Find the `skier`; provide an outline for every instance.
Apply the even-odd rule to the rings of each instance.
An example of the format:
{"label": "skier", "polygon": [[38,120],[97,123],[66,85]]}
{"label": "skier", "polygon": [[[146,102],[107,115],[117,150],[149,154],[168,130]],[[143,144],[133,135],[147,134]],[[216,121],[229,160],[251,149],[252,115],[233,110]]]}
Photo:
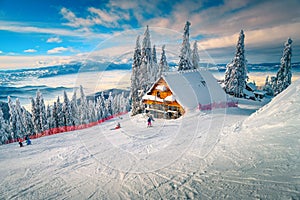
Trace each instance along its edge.
{"label": "skier", "polygon": [[115,128],[116,129],[122,128],[121,127],[119,122],[118,122]]}
{"label": "skier", "polygon": [[23,144],[20,139],[19,142],[20,147],[23,147]]}
{"label": "skier", "polygon": [[153,117],[152,116],[151,114],[148,118],[147,123],[148,121],[148,123],[147,127],[151,127],[152,125],[152,121],[154,121]]}
{"label": "skier", "polygon": [[26,141],[27,145],[31,145],[31,141],[29,137],[30,136],[26,136]]}

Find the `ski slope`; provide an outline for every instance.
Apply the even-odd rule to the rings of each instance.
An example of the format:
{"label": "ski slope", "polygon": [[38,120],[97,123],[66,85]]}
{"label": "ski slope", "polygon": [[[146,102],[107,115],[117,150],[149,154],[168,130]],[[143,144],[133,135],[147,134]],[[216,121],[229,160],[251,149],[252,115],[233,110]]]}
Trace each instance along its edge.
{"label": "ski slope", "polygon": [[[173,199],[298,199],[300,195],[300,160],[299,156],[300,142],[299,130],[300,126],[299,116],[300,110],[300,82],[298,81],[263,107],[264,103],[244,100],[240,100],[238,108],[220,109],[205,113],[191,112],[179,119],[171,120],[155,119],[153,127],[147,128],[146,117],[142,115],[131,117],[127,115],[106,122],[97,126],[87,129],[59,134],[32,140],[33,145],[20,148],[17,143],[0,146],[0,197],[4,199]],[[121,122],[121,129],[113,130],[117,122]]]}

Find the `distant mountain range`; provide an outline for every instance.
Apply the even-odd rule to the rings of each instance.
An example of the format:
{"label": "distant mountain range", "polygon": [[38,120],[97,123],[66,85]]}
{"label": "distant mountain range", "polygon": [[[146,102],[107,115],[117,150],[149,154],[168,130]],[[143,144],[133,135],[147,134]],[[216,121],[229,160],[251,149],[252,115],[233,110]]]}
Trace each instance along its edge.
{"label": "distant mountain range", "polygon": [[22,80],[26,77],[32,77],[43,78],[56,76],[63,75],[72,74],[82,72],[100,71],[111,70],[127,70],[131,69],[131,64],[124,64],[108,63],[94,62],[88,61],[90,62],[79,62],[62,65],[51,66],[36,68],[25,69],[7,70],[0,70],[0,85],[6,85],[11,82]]}
{"label": "distant mountain range", "polygon": [[[252,72],[273,72],[278,70],[280,66],[280,63],[268,63],[252,64],[248,63],[247,66],[249,71]],[[221,71],[221,72],[226,70],[226,65],[228,64],[219,64],[215,65],[211,64],[201,64],[202,67],[207,67],[214,70],[218,70]],[[300,62],[296,62],[298,63],[292,63],[292,70],[295,72],[300,72]]]}
{"label": "distant mountain range", "polygon": [[[128,63],[114,63],[102,62],[89,61],[85,62],[76,62],[68,64],[36,68],[27,69],[5,70],[0,70],[0,85],[7,85],[8,83],[24,79],[24,77],[32,77],[43,78],[71,74],[82,72],[102,71],[113,70],[130,70],[132,65],[131,61]],[[277,71],[281,63],[262,63],[260,64],[248,64],[248,71]],[[200,63],[200,66],[213,70],[226,71],[226,64],[220,64]],[[300,72],[300,62],[292,63],[293,71]],[[170,67],[175,67],[177,64],[173,62],[169,62]]]}

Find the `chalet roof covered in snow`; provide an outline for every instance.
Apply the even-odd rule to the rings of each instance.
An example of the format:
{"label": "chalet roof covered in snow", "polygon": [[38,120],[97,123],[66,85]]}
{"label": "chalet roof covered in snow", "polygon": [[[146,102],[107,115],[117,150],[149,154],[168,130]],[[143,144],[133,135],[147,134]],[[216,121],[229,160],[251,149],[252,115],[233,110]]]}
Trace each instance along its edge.
{"label": "chalet roof covered in snow", "polygon": [[163,73],[162,78],[165,80],[173,94],[173,99],[177,101],[183,108],[188,109],[193,109],[198,108],[199,104],[203,105],[207,105],[216,102],[214,103],[227,102],[227,96],[226,94],[217,82],[217,81],[209,71],[205,70],[186,70],[184,71],[180,71]]}

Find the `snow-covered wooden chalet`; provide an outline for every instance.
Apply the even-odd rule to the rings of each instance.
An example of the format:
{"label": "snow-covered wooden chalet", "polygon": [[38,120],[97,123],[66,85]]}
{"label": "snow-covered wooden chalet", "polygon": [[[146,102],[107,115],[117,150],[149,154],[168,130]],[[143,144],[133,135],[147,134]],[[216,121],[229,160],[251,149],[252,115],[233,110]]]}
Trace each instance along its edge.
{"label": "snow-covered wooden chalet", "polygon": [[230,99],[210,72],[206,70],[184,70],[186,71],[167,72],[162,74],[162,76],[155,82],[147,93],[143,97],[143,103],[147,112],[150,112],[155,118],[163,118],[174,119],[183,115],[188,110],[210,110],[216,108],[234,107],[238,105]]}

